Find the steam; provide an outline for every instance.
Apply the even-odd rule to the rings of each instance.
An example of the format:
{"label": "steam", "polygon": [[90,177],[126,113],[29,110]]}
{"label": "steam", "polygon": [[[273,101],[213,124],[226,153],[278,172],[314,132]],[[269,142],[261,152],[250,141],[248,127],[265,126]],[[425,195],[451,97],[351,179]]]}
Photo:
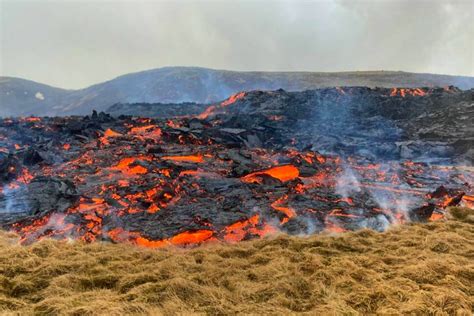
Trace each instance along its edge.
{"label": "steam", "polygon": [[66,214],[58,213],[52,213],[47,222],[43,225],[38,227],[38,229],[28,237],[34,240],[41,237],[45,232],[50,231],[57,232],[61,232],[61,238],[66,239],[70,241],[74,238],[73,231],[69,229],[71,225],[65,224]]}
{"label": "steam", "polygon": [[378,231],[384,231],[388,229],[391,225],[391,223],[387,217],[388,216],[382,215],[377,215],[377,216],[364,219],[358,223],[360,229],[364,228],[371,229]]}
{"label": "steam", "polygon": [[[351,168],[349,164],[345,163],[342,171],[336,179],[335,193],[339,195],[343,198],[353,198],[359,195],[363,198],[367,199],[366,193],[372,202],[380,209],[384,211],[384,214],[380,214],[372,217],[368,217],[358,222],[357,224],[359,228],[369,228],[381,231],[385,230],[392,224],[399,223],[401,218],[407,221],[410,220],[409,214],[413,206],[419,204],[420,199],[416,196],[403,193],[403,189],[412,189],[405,184],[399,185],[391,183],[383,184],[395,189],[401,189],[398,191],[384,190],[376,186],[372,187],[371,186],[365,187],[361,184],[361,178],[359,174]],[[392,165],[384,164],[380,164],[380,170],[386,173],[387,178],[391,178],[397,176],[400,167],[399,163],[392,163]],[[357,211],[356,209],[352,215],[364,215],[364,210]],[[329,219],[332,221],[337,225],[337,219]]]}
{"label": "steam", "polygon": [[26,200],[17,198],[19,196],[25,193],[23,188],[19,187],[11,187],[7,185],[3,187],[2,199],[0,199],[0,213],[19,213],[24,212],[28,210],[29,206]]}
{"label": "steam", "polygon": [[350,167],[346,166],[343,171],[337,179],[336,182],[336,193],[340,195],[344,198],[349,198],[352,194],[361,192],[360,183],[355,173]]}

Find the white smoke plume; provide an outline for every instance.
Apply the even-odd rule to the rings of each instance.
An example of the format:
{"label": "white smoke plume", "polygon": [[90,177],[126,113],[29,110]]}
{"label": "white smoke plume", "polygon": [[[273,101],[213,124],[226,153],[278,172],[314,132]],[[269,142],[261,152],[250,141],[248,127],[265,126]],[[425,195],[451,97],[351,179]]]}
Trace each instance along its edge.
{"label": "white smoke plume", "polygon": [[340,195],[344,198],[348,198],[353,194],[361,191],[360,184],[358,177],[354,171],[348,166],[345,166],[342,172],[339,176],[336,181],[336,193]]}

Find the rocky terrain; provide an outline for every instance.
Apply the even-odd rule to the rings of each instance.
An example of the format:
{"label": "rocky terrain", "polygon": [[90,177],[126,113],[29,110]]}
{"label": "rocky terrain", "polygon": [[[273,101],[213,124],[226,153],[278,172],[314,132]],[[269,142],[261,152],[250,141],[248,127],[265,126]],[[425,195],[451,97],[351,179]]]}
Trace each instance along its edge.
{"label": "rocky terrain", "polygon": [[281,88],[290,91],[299,91],[324,87],[345,86],[390,87],[441,87],[453,85],[463,89],[474,88],[474,78],[468,77],[386,71],[325,73],[309,72],[240,72],[191,67],[166,67],[121,76],[112,80],[77,90],[65,90],[18,78],[0,77],[0,117],[14,116],[37,115],[61,116],[74,114],[87,115],[94,109],[102,111],[117,103],[179,103],[184,102],[211,103],[220,101],[239,91],[260,90],[276,90]]}
{"label": "rocky terrain", "polygon": [[[231,105],[213,108],[200,116],[222,116],[225,127],[249,130],[261,125],[266,127],[267,135],[258,135],[269,141],[269,133],[274,146],[283,146],[291,142],[296,137],[299,141],[295,145],[301,149],[309,146],[321,152],[342,154],[346,156],[355,154],[378,159],[433,159],[472,164],[474,160],[474,125],[470,122],[474,117],[474,90],[462,91],[454,87],[441,88],[397,89],[348,87],[344,88],[331,88],[300,92],[287,92],[282,90],[269,92],[256,91],[248,92]],[[205,111],[210,106],[206,104],[158,104],[115,104],[106,111],[114,116],[125,115],[139,116],[145,112],[147,117],[168,118],[175,116],[192,116]]]}
{"label": "rocky terrain", "polygon": [[89,242],[97,240],[128,242],[150,247],[161,247],[169,244],[187,246],[218,241],[233,242],[262,237],[281,231],[290,234],[312,234],[325,231],[336,232],[369,228],[381,231],[394,224],[415,221],[432,221],[444,218],[446,206],[472,206],[474,169],[468,165],[471,160],[473,91],[446,88],[330,88],[302,92],[270,91],[240,92],[221,102],[210,105],[199,114],[171,118],[115,117],[102,112],[83,117],[27,117],[0,120],[0,172],[2,188],[0,195],[0,221],[4,227],[18,233],[25,244],[47,237],[80,239]]}

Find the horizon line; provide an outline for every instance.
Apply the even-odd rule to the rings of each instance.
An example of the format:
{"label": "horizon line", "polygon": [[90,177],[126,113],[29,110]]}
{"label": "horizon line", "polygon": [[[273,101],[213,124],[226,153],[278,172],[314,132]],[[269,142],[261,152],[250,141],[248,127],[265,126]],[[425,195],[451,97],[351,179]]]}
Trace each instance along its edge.
{"label": "horizon line", "polygon": [[179,68],[198,69],[227,72],[242,73],[271,73],[276,74],[283,73],[320,74],[339,74],[362,73],[381,73],[385,72],[390,73],[405,73],[421,75],[432,75],[439,76],[460,77],[474,79],[474,76],[464,75],[458,75],[441,73],[419,72],[415,72],[403,70],[355,70],[333,71],[324,71],[302,70],[242,70],[222,69],[199,66],[162,66],[153,68],[146,69],[125,73],[103,81],[97,82],[81,88],[65,88],[28,78],[0,74],[0,79],[10,78],[11,79],[17,79],[32,82],[54,88],[69,91],[78,91],[87,89],[91,87],[109,82],[125,76],[166,69],[174,68],[179,69]]}

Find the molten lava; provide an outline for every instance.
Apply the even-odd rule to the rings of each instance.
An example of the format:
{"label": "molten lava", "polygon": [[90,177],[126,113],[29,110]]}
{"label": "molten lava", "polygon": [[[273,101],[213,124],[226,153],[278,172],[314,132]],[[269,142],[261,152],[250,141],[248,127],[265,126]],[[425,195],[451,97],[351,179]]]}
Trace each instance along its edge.
{"label": "molten lava", "polygon": [[119,137],[123,135],[119,133],[114,131],[111,129],[107,129],[104,133],[103,137],[102,137],[99,139],[101,143],[105,145],[109,145],[110,144],[109,139],[112,138]]}
{"label": "molten lava", "polygon": [[[0,213],[1,223],[19,234],[25,244],[47,237],[59,239],[72,238],[89,242],[100,240],[129,243],[154,248],[169,246],[191,246],[211,242],[235,242],[267,236],[280,231],[297,235],[327,231],[336,233],[368,227],[382,230],[392,223],[443,220],[447,206],[474,206],[473,184],[474,169],[409,161],[382,161],[354,155],[321,154],[315,150],[320,144],[311,137],[312,145],[302,144],[308,133],[284,135],[300,118],[300,102],[279,108],[279,99],[263,104],[252,102],[252,91],[248,94],[242,92],[208,108],[199,116],[162,119],[124,117],[80,118],[29,118],[0,120],[0,207],[20,209],[18,213]],[[421,96],[428,98],[441,93],[437,90],[394,88],[379,92],[360,90],[364,93],[378,93],[377,101],[409,103]],[[355,88],[325,89],[320,96],[331,95],[336,102],[358,96]],[[259,100],[265,96],[265,92],[255,92],[253,98]],[[342,145],[352,146],[351,139]],[[81,134],[77,132],[76,125],[81,127]],[[293,94],[284,95],[290,99]],[[458,92],[450,90],[450,95]]]}
{"label": "molten lava", "polygon": [[226,107],[245,97],[245,92],[241,92],[231,96],[231,97],[226,100],[222,102],[217,106],[213,105],[214,106],[209,106],[205,111],[197,116],[200,119],[205,119],[221,110]]}
{"label": "molten lava", "polygon": [[164,156],[160,158],[164,160],[169,160],[179,162],[183,162],[200,163],[204,162],[203,156],[201,155],[187,155],[183,156]]}
{"label": "molten lava", "polygon": [[420,88],[411,89],[409,88],[393,88],[390,93],[390,96],[397,96],[406,97],[407,95],[416,96],[423,96],[427,95],[427,92],[426,92]]}
{"label": "molten lava", "polygon": [[256,172],[251,173],[241,178],[242,181],[249,183],[263,183],[259,176],[263,175],[267,175],[272,177],[278,179],[283,182],[293,180],[299,176],[299,169],[292,165],[284,165],[282,166],[278,166],[264,170]]}
{"label": "molten lava", "polygon": [[271,207],[276,210],[283,213],[286,217],[285,218],[281,220],[281,224],[287,223],[289,219],[295,217],[296,213],[294,209],[290,207],[286,207],[281,205],[287,201],[288,197],[286,194],[285,196],[281,197],[271,204]]}

